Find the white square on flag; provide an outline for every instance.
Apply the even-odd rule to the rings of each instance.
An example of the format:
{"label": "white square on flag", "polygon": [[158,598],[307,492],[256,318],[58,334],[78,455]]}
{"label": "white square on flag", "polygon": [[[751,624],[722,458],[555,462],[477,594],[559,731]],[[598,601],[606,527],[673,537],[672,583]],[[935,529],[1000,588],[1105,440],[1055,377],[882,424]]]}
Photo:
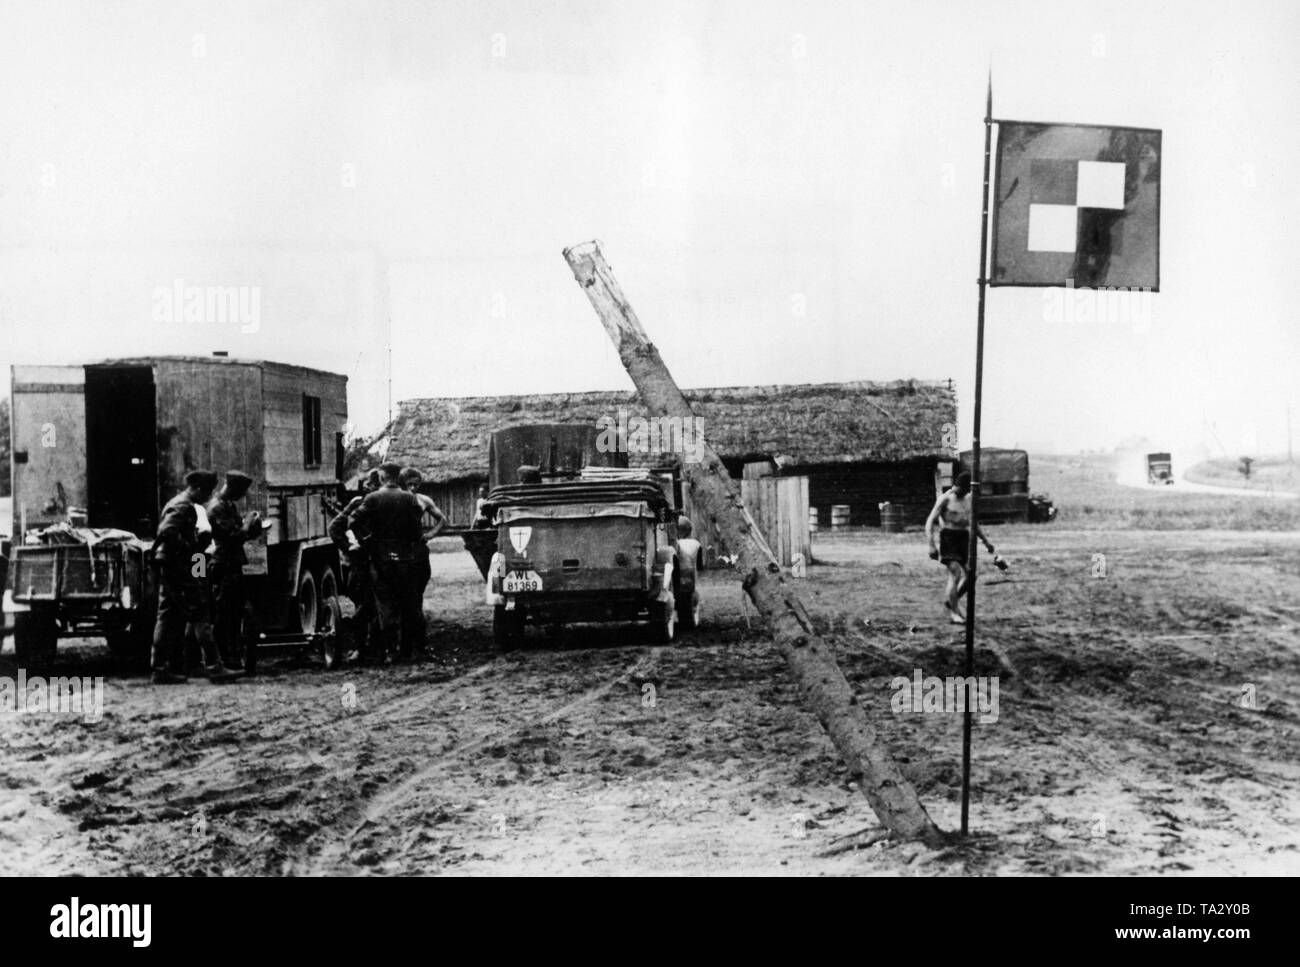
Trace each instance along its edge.
{"label": "white square on flag", "polygon": [[998,121],[996,201],[993,211],[993,247],[989,286],[1068,286],[1095,288],[1135,288],[1159,292],[1159,251],[1161,132],[1154,129],[1007,121]]}
{"label": "white square on flag", "polygon": [[1125,177],[1126,167],[1124,163],[1087,161],[1078,162],[1078,171],[1076,205],[1080,207],[1120,209],[1125,208]]}
{"label": "white square on flag", "polygon": [[1078,231],[1077,210],[1076,205],[1042,204],[1030,204],[1029,211],[1027,247],[1029,251],[1058,252],[1075,252]]}

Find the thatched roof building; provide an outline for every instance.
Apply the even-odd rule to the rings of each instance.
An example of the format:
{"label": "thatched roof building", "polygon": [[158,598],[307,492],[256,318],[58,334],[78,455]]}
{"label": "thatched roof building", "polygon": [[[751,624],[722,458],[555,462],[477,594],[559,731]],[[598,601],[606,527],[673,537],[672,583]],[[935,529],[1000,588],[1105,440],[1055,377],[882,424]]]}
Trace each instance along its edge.
{"label": "thatched roof building", "polygon": [[[951,434],[945,446],[945,425],[956,426],[956,398],[950,381],[933,382],[907,380],[891,382],[857,382],[695,389],[685,391],[709,443],[729,465],[767,458],[792,466],[863,463],[887,463],[953,456]],[[388,431],[387,459],[421,468],[429,482],[437,484],[486,479],[488,443],[492,431],[518,425],[565,422],[594,423],[601,418],[617,419],[620,409],[634,415],[644,415],[635,391],[599,391],[532,395],[417,399],[404,401]]]}
{"label": "thatched roof building", "polygon": [[[684,391],[699,420],[704,440],[720,455],[732,475],[740,478],[746,464],[769,461],[778,473],[808,476],[811,506],[827,524],[834,506],[850,506],[852,524],[872,525],[880,522],[879,502],[889,501],[906,506],[908,519],[923,518],[953,461],[958,404],[950,381],[890,381],[693,389]],[[582,423],[597,427],[599,421],[646,416],[634,391],[612,391],[509,396],[415,399],[401,402],[399,412],[378,445],[388,459],[424,471],[427,490],[458,525],[472,521],[476,491],[488,478],[490,434],[499,429],[533,424]],[[634,452],[628,455],[632,466],[662,463],[660,455]]]}

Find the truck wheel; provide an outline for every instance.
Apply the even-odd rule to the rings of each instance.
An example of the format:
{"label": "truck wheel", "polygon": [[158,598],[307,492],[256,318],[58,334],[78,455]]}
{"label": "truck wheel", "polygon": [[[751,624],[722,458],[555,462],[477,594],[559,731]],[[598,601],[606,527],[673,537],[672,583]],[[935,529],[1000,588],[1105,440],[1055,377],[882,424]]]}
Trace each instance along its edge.
{"label": "truck wheel", "polygon": [[319,598],[322,606],[318,612],[318,627],[322,622],[324,615],[324,605],[329,599],[338,595],[338,583],[333,566],[326,565],[319,575]]}
{"label": "truck wheel", "polygon": [[34,606],[28,611],[15,612],[14,617],[14,648],[17,665],[27,668],[39,667],[53,662],[57,648],[57,627],[53,610],[46,607]]}
{"label": "truck wheel", "polygon": [[679,595],[676,599],[676,614],[677,620],[683,630],[693,630],[698,627],[700,616],[700,605],[698,593]]}
{"label": "truck wheel", "polygon": [[315,578],[310,571],[304,570],[301,575],[297,593],[297,601],[301,634],[308,635],[313,634],[316,630],[319,602]]}
{"label": "truck wheel", "polygon": [[[317,626],[317,634],[321,636],[323,664],[326,670],[335,670],[343,666],[345,651],[342,633],[342,621],[341,606],[336,594],[322,599]],[[327,571],[326,580],[330,576]]]}
{"label": "truck wheel", "polygon": [[651,607],[651,621],[656,641],[661,644],[669,644],[675,639],[677,611],[675,605],[656,601]]}
{"label": "truck wheel", "polygon": [[513,610],[508,610],[503,606],[498,605],[494,609],[493,629],[494,641],[498,648],[504,651],[512,650],[521,646],[524,638],[524,611],[517,607]]}

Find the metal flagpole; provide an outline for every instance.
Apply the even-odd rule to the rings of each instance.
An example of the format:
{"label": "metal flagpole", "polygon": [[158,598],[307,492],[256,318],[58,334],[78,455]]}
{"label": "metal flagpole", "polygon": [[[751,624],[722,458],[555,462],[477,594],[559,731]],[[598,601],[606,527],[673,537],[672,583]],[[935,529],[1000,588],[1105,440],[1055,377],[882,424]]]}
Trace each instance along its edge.
{"label": "metal flagpole", "polygon": [[977,340],[972,439],[971,493],[971,510],[967,570],[965,638],[965,698],[963,719],[961,832],[964,837],[968,834],[972,716],[974,661],[974,640],[976,609],[976,579],[978,532],[978,510],[980,483],[980,443],[982,396],[982,380],[986,290],[990,172],[992,143],[992,89],[990,68],[986,103],[982,214],[978,290]]}

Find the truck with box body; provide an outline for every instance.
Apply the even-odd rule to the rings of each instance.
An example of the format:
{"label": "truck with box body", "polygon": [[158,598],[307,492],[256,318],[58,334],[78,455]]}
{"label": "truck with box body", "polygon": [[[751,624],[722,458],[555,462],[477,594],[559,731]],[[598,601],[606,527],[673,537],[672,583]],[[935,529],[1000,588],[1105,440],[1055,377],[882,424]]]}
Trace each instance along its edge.
{"label": "truck with box body", "polygon": [[[255,667],[257,644],[319,642],[329,661],[337,658],[338,594],[343,578],[338,554],[325,530],[338,495],[343,431],[347,419],[346,376],[269,361],[245,361],[216,356],[117,359],[80,366],[13,366],[11,448],[14,523],[5,609],[14,613],[15,650],[24,661],[48,660],[60,637],[104,636],[115,650],[135,656],[147,649],[154,619],[154,591],[146,558],[164,503],[184,488],[184,476],[192,469],[242,470],[254,481],[240,508],[259,512],[267,523],[264,540],[249,541],[244,572],[250,600],[245,629],[247,667]],[[139,540],[83,544],[47,544],[33,540],[41,530],[66,520],[71,508],[83,508],[88,529],[128,531]]]}

